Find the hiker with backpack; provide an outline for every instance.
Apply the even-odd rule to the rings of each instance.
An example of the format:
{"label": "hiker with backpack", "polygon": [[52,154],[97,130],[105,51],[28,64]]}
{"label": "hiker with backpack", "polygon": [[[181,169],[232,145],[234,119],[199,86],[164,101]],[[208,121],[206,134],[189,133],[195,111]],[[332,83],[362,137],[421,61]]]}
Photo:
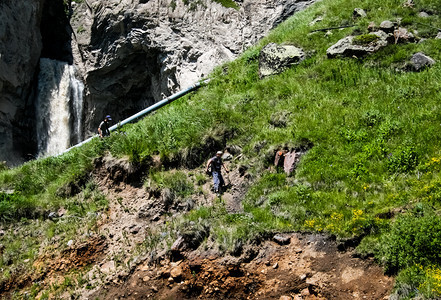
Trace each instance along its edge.
{"label": "hiker with backpack", "polygon": [[112,119],[110,115],[107,115],[104,119],[100,124],[98,128],[98,133],[101,139],[102,138],[108,136],[110,136],[110,129],[109,131],[110,125],[110,121],[112,121]]}
{"label": "hiker with backpack", "polygon": [[[227,173],[229,173],[229,171],[225,166],[221,157],[222,157],[223,152],[222,151],[218,151],[215,156],[208,160],[206,167],[206,173],[208,173],[212,174],[213,178],[214,186],[214,192],[218,194],[222,193],[221,192],[221,189],[225,184],[221,171],[222,167],[224,168]],[[211,166],[211,171],[209,171],[209,170]]]}

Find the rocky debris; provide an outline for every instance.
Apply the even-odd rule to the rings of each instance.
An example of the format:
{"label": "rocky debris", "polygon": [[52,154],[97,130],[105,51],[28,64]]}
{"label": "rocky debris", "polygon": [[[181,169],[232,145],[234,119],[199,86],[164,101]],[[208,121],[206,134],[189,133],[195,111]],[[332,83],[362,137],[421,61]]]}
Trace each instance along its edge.
{"label": "rocky debris", "polygon": [[233,155],[232,154],[228,152],[224,152],[221,158],[223,159],[221,160],[228,161],[229,161],[233,159]]}
{"label": "rocky debris", "polygon": [[413,55],[410,61],[410,65],[412,70],[416,71],[420,71],[435,64],[435,60],[421,52],[418,52]]}
{"label": "rocky debris", "polygon": [[116,271],[116,266],[115,261],[111,260],[112,261],[108,261],[101,265],[100,270],[100,271],[104,273],[109,274]]}
{"label": "rocky debris", "polygon": [[414,42],[415,40],[415,38],[413,34],[405,28],[401,27],[400,27],[394,31],[394,40],[395,44],[400,43]]}
{"label": "rocky debris", "polygon": [[436,35],[435,39],[441,39],[441,31],[439,33],[438,31],[437,37]]}
{"label": "rocky debris", "polygon": [[[252,293],[254,299],[330,299],[343,300],[355,298],[360,299],[382,299],[388,296],[393,287],[393,278],[386,276],[381,268],[371,262],[354,257],[352,252],[339,252],[335,241],[324,235],[304,235],[296,233],[285,235],[290,237],[292,242],[285,247],[263,239],[259,244],[245,245],[254,249],[255,259],[246,262],[211,251],[206,252],[199,250],[189,252],[187,257],[175,263],[165,260],[161,261],[156,268],[152,265],[148,267],[137,267],[124,282],[101,288],[88,298],[120,299],[130,295],[145,295],[156,299],[231,299],[232,295],[237,299],[248,299]],[[299,254],[293,250],[303,248],[305,253]]]}
{"label": "rocky debris", "polygon": [[384,31],[386,33],[393,33],[395,28],[395,24],[391,21],[390,20],[386,20],[380,23],[380,30]]}
{"label": "rocky debris", "polygon": [[368,54],[373,53],[384,47],[388,45],[388,35],[383,31],[378,31],[372,33],[368,35],[360,36],[349,36],[342,39],[327,49],[327,54],[328,58],[343,57],[362,57]]}
{"label": "rocky debris", "polygon": [[180,280],[183,274],[183,271],[181,266],[179,265],[174,267],[173,267],[170,272],[170,275],[173,280],[177,282],[178,281]]}
{"label": "rocky debris", "polygon": [[287,68],[292,66],[298,64],[305,59],[305,55],[304,51],[300,48],[290,45],[279,45],[275,43],[270,43],[263,48],[260,53],[259,60],[259,74],[261,78],[271,75],[278,74],[282,72]]}
{"label": "rocky debris", "polygon": [[273,240],[280,245],[286,245],[290,243],[290,237],[281,235],[282,234],[276,234],[275,236],[274,234]]}
{"label": "rocky debris", "polygon": [[135,224],[132,224],[128,229],[131,234],[135,234],[139,233],[139,232],[141,229],[141,227]]}
{"label": "rocky debris", "polygon": [[366,11],[360,8],[355,8],[353,12],[353,18],[355,19],[359,18],[363,18],[367,16],[366,12],[364,12]]}
{"label": "rocky debris", "polygon": [[407,0],[403,3],[403,7],[412,8],[414,7],[414,1],[412,0]]}

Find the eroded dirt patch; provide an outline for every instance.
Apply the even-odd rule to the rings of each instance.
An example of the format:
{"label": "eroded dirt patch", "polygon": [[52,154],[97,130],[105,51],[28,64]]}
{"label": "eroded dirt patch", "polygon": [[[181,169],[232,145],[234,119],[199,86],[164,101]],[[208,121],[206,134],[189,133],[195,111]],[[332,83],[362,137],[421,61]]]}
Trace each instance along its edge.
{"label": "eroded dirt patch", "polygon": [[335,241],[323,235],[293,233],[285,236],[289,239],[287,245],[282,245],[272,240],[268,240],[255,247],[250,262],[244,257],[220,256],[214,253],[194,251],[186,254],[184,259],[176,262],[164,258],[158,265],[140,264],[123,284],[103,287],[92,297],[113,299],[117,298],[136,299],[277,299],[284,295],[292,299],[387,299],[393,285],[393,279],[383,274],[383,270],[371,260],[364,260],[354,257],[353,252],[340,252]]}

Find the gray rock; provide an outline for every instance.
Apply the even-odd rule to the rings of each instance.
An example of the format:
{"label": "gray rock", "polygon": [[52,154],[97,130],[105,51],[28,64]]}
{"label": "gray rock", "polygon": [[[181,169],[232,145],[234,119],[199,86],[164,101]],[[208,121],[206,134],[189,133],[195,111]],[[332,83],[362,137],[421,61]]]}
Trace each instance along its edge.
{"label": "gray rock", "polygon": [[438,31],[437,37],[436,35],[435,39],[441,39],[441,31],[439,33]]}
{"label": "gray rock", "polygon": [[50,219],[54,219],[59,217],[58,216],[57,212],[51,212],[48,214],[48,218]]}
{"label": "gray rock", "polygon": [[264,47],[261,51],[259,59],[259,74],[261,78],[267,76],[281,73],[283,71],[287,68],[294,65],[298,64],[305,59],[305,54],[303,50],[294,46],[290,45],[279,45],[274,43],[270,43]]}
{"label": "gray rock", "polygon": [[290,243],[290,237],[288,237],[278,234],[276,234],[273,238],[273,240],[277,243],[281,245],[285,245]]}
{"label": "gray rock", "polygon": [[386,21],[381,22],[380,27],[381,30],[387,33],[393,33],[394,31],[395,26],[394,23],[389,20],[384,20]]}
{"label": "gray rock", "polygon": [[361,57],[375,52],[384,47],[388,45],[388,36],[385,32],[381,31],[371,33],[378,37],[377,40],[365,45],[361,45],[354,43],[354,36],[349,36],[342,39],[327,49],[327,54],[328,58],[343,57]]}
{"label": "gray rock", "polygon": [[413,55],[410,61],[410,65],[413,71],[420,71],[435,64],[435,60],[421,52],[418,52]]}
{"label": "gray rock", "polygon": [[233,155],[231,153],[225,152],[224,154],[223,152],[222,159],[222,160],[227,161],[229,161],[233,159]]}
{"label": "gray rock", "polygon": [[67,246],[70,247],[73,245],[74,241],[73,240],[69,240],[67,243]]}
{"label": "gray rock", "polygon": [[353,12],[353,18],[363,18],[367,16],[366,12],[364,12],[366,11],[360,8],[355,8]]}
{"label": "gray rock", "polygon": [[419,13],[418,12],[418,16],[421,18],[427,18],[431,16],[426,12],[422,11]]}

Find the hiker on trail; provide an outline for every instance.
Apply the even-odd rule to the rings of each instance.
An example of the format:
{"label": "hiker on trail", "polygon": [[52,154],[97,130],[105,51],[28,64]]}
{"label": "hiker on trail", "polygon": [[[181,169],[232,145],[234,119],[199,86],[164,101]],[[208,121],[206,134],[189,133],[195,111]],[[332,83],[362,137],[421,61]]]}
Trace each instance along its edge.
{"label": "hiker on trail", "polygon": [[230,172],[229,171],[225,166],[223,162],[221,157],[223,153],[222,151],[218,151],[214,157],[207,161],[206,171],[208,174],[209,170],[209,169],[211,165],[211,174],[213,175],[214,187],[214,192],[220,195],[222,186],[224,186],[225,183],[221,173],[221,168],[223,167],[228,174]]}
{"label": "hiker on trail", "polygon": [[104,119],[100,124],[98,128],[98,132],[101,139],[102,138],[106,136],[110,136],[110,130],[109,132],[110,124],[109,122],[113,120],[112,119],[110,115],[107,115]]}

